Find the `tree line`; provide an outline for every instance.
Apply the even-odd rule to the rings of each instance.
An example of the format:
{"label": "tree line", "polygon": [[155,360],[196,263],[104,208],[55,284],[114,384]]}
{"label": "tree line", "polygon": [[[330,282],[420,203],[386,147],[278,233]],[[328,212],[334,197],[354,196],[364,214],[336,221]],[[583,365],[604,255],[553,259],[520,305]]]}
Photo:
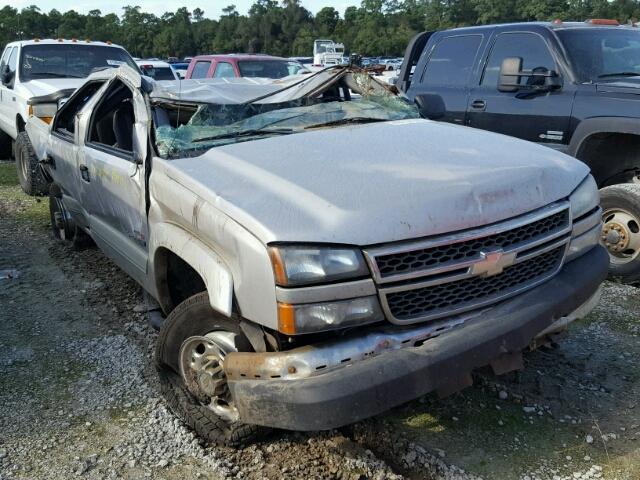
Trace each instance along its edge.
{"label": "tree line", "polygon": [[551,20],[582,20],[590,18],[614,18],[625,23],[640,17],[640,0],[362,0],[360,6],[350,6],[342,13],[331,7],[325,7],[315,14],[304,8],[299,0],[257,0],[245,15],[240,14],[233,4],[226,7],[219,19],[209,19],[199,7],[190,12],[186,7],[159,15],[142,11],[139,6],[125,6],[121,15],[92,10],[85,14],[70,10],[63,13],[55,9],[44,13],[35,5],[19,10],[8,5],[0,9],[0,45],[18,39],[45,38],[72,38],[111,41],[122,45],[135,57],[178,57],[206,53],[227,53],[231,52],[264,53],[283,56],[310,56],[315,38],[328,38],[345,43],[348,52],[370,55],[402,55],[409,40],[419,31],[441,29],[459,26],[516,21]]}

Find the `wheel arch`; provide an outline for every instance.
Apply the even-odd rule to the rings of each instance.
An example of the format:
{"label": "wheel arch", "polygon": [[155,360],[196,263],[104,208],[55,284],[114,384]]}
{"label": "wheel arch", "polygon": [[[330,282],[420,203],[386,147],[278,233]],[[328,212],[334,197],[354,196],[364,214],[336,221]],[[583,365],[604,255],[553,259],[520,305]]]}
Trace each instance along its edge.
{"label": "wheel arch", "polygon": [[599,117],[582,121],[574,133],[567,153],[584,162],[589,166],[599,187],[625,182],[636,172],[640,171],[640,120],[631,118],[613,117]]}
{"label": "wheel arch", "polygon": [[25,131],[26,123],[27,122],[23,119],[21,114],[17,114],[16,117],[16,132],[17,134]]}
{"label": "wheel arch", "polygon": [[172,311],[181,301],[202,290],[202,286],[208,292],[211,306],[215,310],[228,317],[232,316],[233,308],[233,279],[231,271],[220,256],[213,250],[186,231],[177,226],[168,224],[155,225],[150,252],[153,265],[153,273],[152,277],[157,295],[157,299],[166,314]]}

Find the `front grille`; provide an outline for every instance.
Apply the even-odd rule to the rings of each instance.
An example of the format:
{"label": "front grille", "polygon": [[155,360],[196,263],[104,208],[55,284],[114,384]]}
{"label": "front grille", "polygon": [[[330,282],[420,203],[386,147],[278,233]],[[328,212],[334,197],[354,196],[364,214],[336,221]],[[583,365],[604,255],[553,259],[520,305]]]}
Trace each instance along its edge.
{"label": "front grille", "polygon": [[532,288],[556,274],[562,266],[572,230],[572,221],[568,201],[560,201],[535,211],[501,222],[478,228],[420,240],[368,248],[364,252],[377,285],[382,307],[388,320],[394,323],[405,324],[445,317],[492,304]]}
{"label": "front grille", "polygon": [[525,225],[482,238],[474,238],[456,243],[451,243],[409,251],[377,256],[376,262],[380,277],[384,278],[433,268],[479,258],[482,251],[500,248],[506,250],[511,247],[527,242],[533,242],[538,239],[546,237],[565,228],[569,225],[569,211],[566,209],[549,216]]}
{"label": "front grille", "polygon": [[562,262],[565,245],[509,267],[499,274],[489,277],[472,277],[463,280],[414,289],[390,293],[386,294],[386,300],[389,310],[395,319],[406,321],[427,316],[434,317],[449,313],[453,310],[463,310],[470,305],[478,306],[490,303],[495,299],[534,284],[554,274]]}

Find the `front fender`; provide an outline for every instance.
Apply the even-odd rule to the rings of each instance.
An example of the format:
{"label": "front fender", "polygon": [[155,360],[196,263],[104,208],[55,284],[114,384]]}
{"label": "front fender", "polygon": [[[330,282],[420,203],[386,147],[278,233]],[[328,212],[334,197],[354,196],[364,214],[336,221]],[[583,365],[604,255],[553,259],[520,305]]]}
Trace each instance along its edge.
{"label": "front fender", "polygon": [[49,139],[50,125],[37,117],[31,116],[26,123],[25,129],[29,137],[37,159],[40,160],[45,160],[47,153],[47,148]]}
{"label": "front fender", "polygon": [[[233,295],[233,278],[229,268],[218,254],[188,232],[173,224],[164,223],[154,225],[153,232],[149,245],[150,251],[150,258],[154,259],[154,266],[160,248],[165,248],[185,261],[200,275],[204,282],[209,296],[211,305],[213,309],[227,316],[231,316]],[[160,292],[164,289],[158,283],[157,274],[156,279],[156,290]],[[160,294],[159,302],[165,303]]]}

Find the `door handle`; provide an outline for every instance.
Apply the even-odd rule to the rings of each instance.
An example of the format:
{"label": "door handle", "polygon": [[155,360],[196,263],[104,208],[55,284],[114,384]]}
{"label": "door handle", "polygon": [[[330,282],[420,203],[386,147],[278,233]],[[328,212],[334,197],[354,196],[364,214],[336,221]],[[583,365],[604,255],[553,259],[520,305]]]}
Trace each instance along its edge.
{"label": "door handle", "polygon": [[79,167],[81,173],[81,177],[84,181],[89,182],[90,182],[90,177],[88,167],[85,165],[81,164]]}
{"label": "door handle", "polygon": [[485,110],[486,106],[486,102],[483,100],[474,100],[471,104],[471,108],[475,110]]}

